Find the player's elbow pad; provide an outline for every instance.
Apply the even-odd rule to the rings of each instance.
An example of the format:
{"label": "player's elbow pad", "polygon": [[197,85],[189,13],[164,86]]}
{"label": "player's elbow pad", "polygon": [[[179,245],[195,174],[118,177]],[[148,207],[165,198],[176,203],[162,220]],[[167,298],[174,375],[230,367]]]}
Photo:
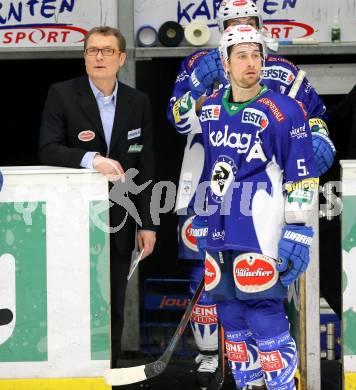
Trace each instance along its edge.
{"label": "player's elbow pad", "polygon": [[285,202],[285,222],[288,224],[305,224],[310,221],[311,215],[317,204],[319,188],[319,178],[309,178],[295,183],[286,185],[287,196]]}

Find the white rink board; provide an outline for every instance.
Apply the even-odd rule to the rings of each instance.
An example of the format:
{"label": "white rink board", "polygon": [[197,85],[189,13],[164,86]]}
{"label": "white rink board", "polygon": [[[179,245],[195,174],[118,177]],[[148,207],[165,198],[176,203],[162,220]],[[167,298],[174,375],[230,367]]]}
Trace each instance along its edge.
{"label": "white rink board", "polygon": [[343,327],[342,338],[344,373],[356,373],[356,336],[355,332],[356,314],[356,243],[356,160],[342,160],[340,163],[342,167],[342,197],[343,203],[342,220],[342,269],[343,273],[342,282],[342,304],[343,318],[342,325]]}
{"label": "white rink board", "polygon": [[[267,28],[275,37],[284,40],[289,40],[297,38],[312,38],[319,42],[330,42],[331,28],[336,14],[341,25],[341,41],[356,41],[356,1],[350,0],[257,0],[256,3],[261,11]],[[135,32],[143,25],[150,25],[157,29],[165,22],[169,20],[176,21],[184,26],[192,20],[197,19],[205,21],[211,29],[210,45],[217,44],[219,37],[218,29],[215,19],[220,0],[135,0]]]}
{"label": "white rink board", "polygon": [[[15,314],[12,321],[0,327],[0,379],[39,378],[80,378],[101,377],[104,370],[109,367],[109,325],[106,319],[109,314],[109,265],[108,236],[104,232],[97,238],[93,229],[94,217],[105,218],[107,211],[95,216],[90,205],[94,202],[100,206],[108,202],[107,178],[91,170],[50,167],[0,167],[4,177],[4,185],[0,195],[0,308],[8,308]],[[102,307],[94,306],[95,302],[99,302]]]}

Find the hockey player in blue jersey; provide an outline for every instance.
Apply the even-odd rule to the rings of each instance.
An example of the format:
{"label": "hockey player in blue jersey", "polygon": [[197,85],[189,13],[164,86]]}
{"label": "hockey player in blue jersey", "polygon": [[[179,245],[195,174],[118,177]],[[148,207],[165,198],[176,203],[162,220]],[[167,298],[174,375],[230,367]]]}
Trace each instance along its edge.
{"label": "hockey player in blue jersey", "polygon": [[[213,90],[227,84],[218,50],[199,50],[186,58],[182,63],[180,71],[177,77],[172,97],[168,109],[168,117],[173,126],[182,134],[187,135],[187,140],[181,172],[177,197],[176,210],[179,216],[179,258],[186,260],[192,260],[191,291],[194,291],[203,271],[203,258],[196,245],[195,239],[192,235],[191,225],[194,214],[193,205],[196,189],[202,177],[204,168],[204,152],[202,144],[202,136],[196,113]],[[325,108],[323,103],[306,77],[297,92],[296,98],[303,103],[309,115],[309,124],[313,131],[312,138],[314,152],[318,175],[324,173],[332,164],[336,150],[327,135],[327,128],[323,118]],[[200,364],[197,370],[198,383],[203,387],[207,386],[217,366],[217,329],[215,316],[208,315],[200,316],[193,315],[191,323],[195,340],[200,352],[196,360]],[[300,70],[296,66],[284,58],[276,55],[271,55],[266,58],[264,67],[263,80],[264,85],[275,91],[285,94],[289,93]],[[228,25],[245,23],[258,29],[262,28],[261,16],[257,6],[250,0],[238,1],[228,0],[222,2],[218,12],[217,19],[221,33]],[[197,313],[214,313],[214,304],[203,294],[197,306]],[[199,228],[196,233],[203,232]]]}
{"label": "hockey player in blue jersey", "polygon": [[[179,217],[179,258],[184,259],[201,259],[194,239],[191,235],[191,224],[195,191],[203,173],[204,155],[200,130],[196,114],[202,103],[213,90],[215,84],[221,86],[227,84],[218,51],[199,50],[188,57],[183,62],[175,86],[168,110],[168,116],[171,122],[181,134],[187,134],[187,140],[181,172],[176,207]],[[319,175],[326,171],[331,165],[336,151],[327,136],[327,128],[322,118],[324,114],[325,107],[308,80],[304,79],[296,95],[297,99],[303,103],[311,118],[309,122],[313,132],[312,137],[316,163]],[[200,364],[198,371],[198,381],[202,386],[206,385],[217,364],[217,340],[216,323],[213,317],[204,318],[204,323],[194,320],[200,318],[192,316],[192,328],[200,353],[196,359]],[[258,29],[262,26],[260,13],[256,5],[250,0],[239,2],[228,0],[221,4],[218,14],[218,21],[221,33],[230,24],[246,23]],[[298,73],[299,69],[292,63],[280,56],[268,56],[265,62],[264,73],[264,84],[274,90],[284,94],[288,94]],[[195,262],[193,268],[191,289],[194,290],[202,272],[202,263]],[[198,312],[210,312],[213,305],[203,294],[198,307]]]}
{"label": "hockey player in blue jersey", "polygon": [[265,56],[264,41],[260,33],[248,25],[229,26],[224,32],[220,42],[219,48],[230,84],[212,95],[203,103],[199,119],[201,124],[209,186],[207,193],[207,212],[208,228],[205,267],[206,294],[217,304],[217,313],[225,332],[225,348],[237,388],[250,389],[295,390],[294,377],[298,361],[296,345],[289,331],[289,323],[283,307],[288,286],[299,278],[306,269],[309,262],[309,251],[313,234],[312,228],[305,225],[308,221],[318,189],[317,171],[314,162],[311,133],[306,112],[296,100],[272,91],[259,81]]}

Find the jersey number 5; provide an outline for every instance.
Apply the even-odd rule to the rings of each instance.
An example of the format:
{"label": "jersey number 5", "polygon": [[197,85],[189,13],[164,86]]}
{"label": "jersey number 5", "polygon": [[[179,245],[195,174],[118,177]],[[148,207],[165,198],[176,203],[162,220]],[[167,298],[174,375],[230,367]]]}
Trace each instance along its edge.
{"label": "jersey number 5", "polygon": [[298,159],[297,162],[298,176],[305,176],[309,174],[309,173],[305,165],[305,159]]}

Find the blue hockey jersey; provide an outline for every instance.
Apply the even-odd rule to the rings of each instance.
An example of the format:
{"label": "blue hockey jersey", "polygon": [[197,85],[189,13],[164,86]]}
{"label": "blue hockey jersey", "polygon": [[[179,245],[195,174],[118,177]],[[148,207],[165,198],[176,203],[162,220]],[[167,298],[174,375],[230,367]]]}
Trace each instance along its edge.
{"label": "blue hockey jersey", "polygon": [[284,221],[284,204],[283,183],[295,183],[310,177],[315,177],[315,172],[311,136],[306,113],[295,100],[269,90],[264,86],[258,96],[248,102],[240,104],[228,102],[231,89],[227,86],[207,99],[202,108],[199,119],[202,129],[206,168],[209,175],[210,187],[208,191],[208,211],[212,214],[209,218],[208,235],[208,250],[213,252],[227,250],[239,250],[247,252],[257,252],[276,258],[277,254],[277,247]]}

